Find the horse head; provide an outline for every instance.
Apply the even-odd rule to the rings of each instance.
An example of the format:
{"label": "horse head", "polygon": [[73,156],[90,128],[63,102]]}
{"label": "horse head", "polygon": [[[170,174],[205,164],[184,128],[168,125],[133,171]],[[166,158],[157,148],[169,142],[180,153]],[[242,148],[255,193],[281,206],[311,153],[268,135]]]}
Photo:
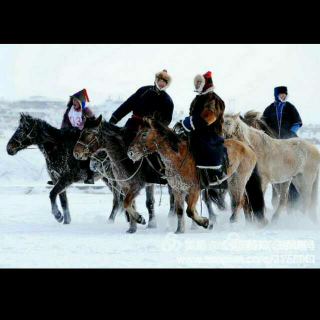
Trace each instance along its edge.
{"label": "horse head", "polygon": [[7,153],[12,156],[16,154],[20,151],[35,143],[36,133],[37,135],[35,128],[37,124],[33,118],[29,115],[26,115],[22,113],[20,115],[20,120],[19,125],[15,132],[8,142],[7,145]]}
{"label": "horse head", "polygon": [[140,130],[134,139],[129,146],[127,154],[129,158],[135,162],[148,155],[156,151],[159,146],[157,143],[159,136],[157,132],[154,128],[152,120],[144,117],[143,121],[142,126]]}
{"label": "horse head", "polygon": [[238,127],[239,129],[238,121],[236,120],[240,120],[240,113],[239,113],[235,115],[227,114],[224,115],[224,134],[227,139],[229,139],[234,137],[237,135]]}
{"label": "horse head", "polygon": [[92,120],[88,118],[85,123],[85,125],[75,146],[73,152],[74,157],[78,160],[86,160],[95,152],[99,149],[99,142],[100,126],[102,119],[102,114],[96,119]]}

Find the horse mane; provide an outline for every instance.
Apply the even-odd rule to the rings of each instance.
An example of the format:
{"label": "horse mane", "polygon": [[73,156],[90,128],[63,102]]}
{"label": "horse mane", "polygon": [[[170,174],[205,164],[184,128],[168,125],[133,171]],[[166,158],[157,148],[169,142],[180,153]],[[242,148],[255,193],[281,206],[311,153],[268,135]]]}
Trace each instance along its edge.
{"label": "horse mane", "polygon": [[277,135],[275,131],[267,124],[265,120],[262,119],[262,114],[263,113],[252,110],[245,112],[244,117],[240,116],[240,119],[244,122],[249,126],[263,131],[268,135],[273,138],[277,138]]}
{"label": "horse mane", "polygon": [[[176,133],[175,133],[168,127],[161,122],[153,118],[148,118],[146,119],[150,119],[154,128],[162,138],[163,136],[169,144],[170,147],[176,152],[178,152],[178,147],[182,140],[179,137]],[[143,121],[142,127],[147,127],[151,128],[147,121]]]}
{"label": "horse mane", "polygon": [[76,141],[78,138],[80,133],[78,129],[73,128],[69,128],[63,129],[62,128],[63,134],[61,134],[61,129],[56,128],[54,127],[44,120],[34,117],[28,114],[21,113],[20,124],[21,124],[25,121],[31,126],[33,126],[36,122],[38,126],[38,134],[44,139],[42,140],[48,141],[54,143],[61,143],[67,141],[65,140],[72,141]]}
{"label": "horse mane", "polygon": [[234,119],[233,116],[235,115],[231,113],[227,113],[226,115],[225,113],[225,118],[233,118],[234,121],[236,122],[237,126],[237,134],[235,135],[241,136],[244,141],[246,144],[251,145],[250,136],[250,130],[253,131],[257,132],[258,134],[262,135],[266,134],[261,130],[259,130],[246,124],[239,116],[237,119]]}

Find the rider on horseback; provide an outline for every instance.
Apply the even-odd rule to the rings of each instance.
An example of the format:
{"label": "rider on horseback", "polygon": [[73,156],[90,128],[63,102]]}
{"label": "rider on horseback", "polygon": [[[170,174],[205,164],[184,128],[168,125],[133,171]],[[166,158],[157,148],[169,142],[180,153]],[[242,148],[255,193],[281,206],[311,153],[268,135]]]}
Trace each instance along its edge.
{"label": "rider on horseback", "polygon": [[[71,128],[75,128],[81,131],[87,118],[95,117],[93,112],[87,105],[86,107],[86,102],[90,102],[87,93],[86,89],[84,89],[71,96],[67,105],[67,108],[64,114],[61,126],[61,129]],[[87,172],[87,180],[84,181],[85,184],[94,184],[94,172],[90,168],[90,159],[87,160],[80,163]],[[53,184],[52,181],[48,181],[48,184]]]}
{"label": "rider on horseback", "polygon": [[172,79],[167,72],[167,70],[163,70],[163,71],[156,73],[154,85],[152,87],[151,85],[142,87],[125,101],[111,116],[110,121],[112,124],[116,124],[129,113],[132,112],[132,116],[126,122],[125,126],[130,136],[128,140],[128,146],[134,138],[136,134],[140,129],[144,117],[152,117],[168,126],[171,123],[174,106],[173,102],[170,96],[166,93],[166,89],[170,86]]}
{"label": "rider on horseback", "polygon": [[[194,155],[197,167],[201,169],[201,174],[207,177],[207,183],[219,183],[225,176],[225,171],[224,158],[227,153],[224,143],[223,132],[223,116],[225,109],[224,101],[215,93],[210,71],[202,75],[197,75],[194,79],[195,90],[198,94],[191,103],[189,115],[191,116],[185,118],[182,123],[183,128],[190,134],[190,138],[191,148]],[[224,184],[219,187],[226,187]]]}

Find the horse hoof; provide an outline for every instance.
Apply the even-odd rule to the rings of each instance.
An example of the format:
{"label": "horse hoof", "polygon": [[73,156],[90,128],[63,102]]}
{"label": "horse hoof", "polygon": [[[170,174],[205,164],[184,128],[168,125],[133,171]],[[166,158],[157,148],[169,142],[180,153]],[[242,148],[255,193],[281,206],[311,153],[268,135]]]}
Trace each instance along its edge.
{"label": "horse hoof", "polygon": [[209,224],[209,219],[205,218],[204,219],[203,227],[206,229],[208,228]]}
{"label": "horse hoof", "polygon": [[138,219],[135,221],[139,224],[145,225],[146,224],[146,220],[140,215]]}
{"label": "horse hoof", "polygon": [[174,233],[177,234],[183,234],[185,232],[181,230],[178,230]]}
{"label": "horse hoof", "polygon": [[71,222],[71,220],[64,220],[63,224],[70,224]]}
{"label": "horse hoof", "polygon": [[157,222],[154,220],[152,220],[148,222],[147,228],[149,229],[153,229],[157,228]]}
{"label": "horse hoof", "polygon": [[273,224],[274,223],[277,222],[279,218],[279,216],[275,215],[273,215],[271,220]]}
{"label": "horse hoof", "polygon": [[258,227],[262,227],[261,228],[266,226],[267,224],[268,226],[269,221],[265,218],[264,218],[258,221]]}
{"label": "horse hoof", "polygon": [[131,234],[135,233],[137,229],[133,228],[129,228],[126,232],[127,234]]}
{"label": "horse hoof", "polygon": [[114,220],[112,219],[108,219],[107,222],[109,224],[113,224],[114,222]]}
{"label": "horse hoof", "polygon": [[214,225],[215,224],[217,223],[210,221],[208,228],[208,230],[212,230]]}
{"label": "horse hoof", "polygon": [[60,215],[55,216],[55,218],[60,224],[62,222],[64,218],[62,214],[60,212]]}
{"label": "horse hoof", "polygon": [[237,222],[236,218],[232,215],[229,220],[231,224],[232,223],[236,223]]}

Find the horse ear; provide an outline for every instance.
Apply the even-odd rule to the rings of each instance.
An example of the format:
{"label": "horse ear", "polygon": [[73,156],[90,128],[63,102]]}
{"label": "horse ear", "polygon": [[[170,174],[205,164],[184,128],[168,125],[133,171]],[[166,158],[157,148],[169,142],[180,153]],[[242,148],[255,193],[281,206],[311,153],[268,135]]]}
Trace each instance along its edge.
{"label": "horse ear", "polygon": [[100,115],[96,120],[96,124],[95,122],[96,126],[97,128],[101,123],[102,119],[102,115]]}
{"label": "horse ear", "polygon": [[232,116],[233,119],[236,120],[240,117],[240,114],[241,112],[238,113]]}
{"label": "horse ear", "polygon": [[22,123],[24,123],[26,121],[26,117],[24,113],[20,113]]}

